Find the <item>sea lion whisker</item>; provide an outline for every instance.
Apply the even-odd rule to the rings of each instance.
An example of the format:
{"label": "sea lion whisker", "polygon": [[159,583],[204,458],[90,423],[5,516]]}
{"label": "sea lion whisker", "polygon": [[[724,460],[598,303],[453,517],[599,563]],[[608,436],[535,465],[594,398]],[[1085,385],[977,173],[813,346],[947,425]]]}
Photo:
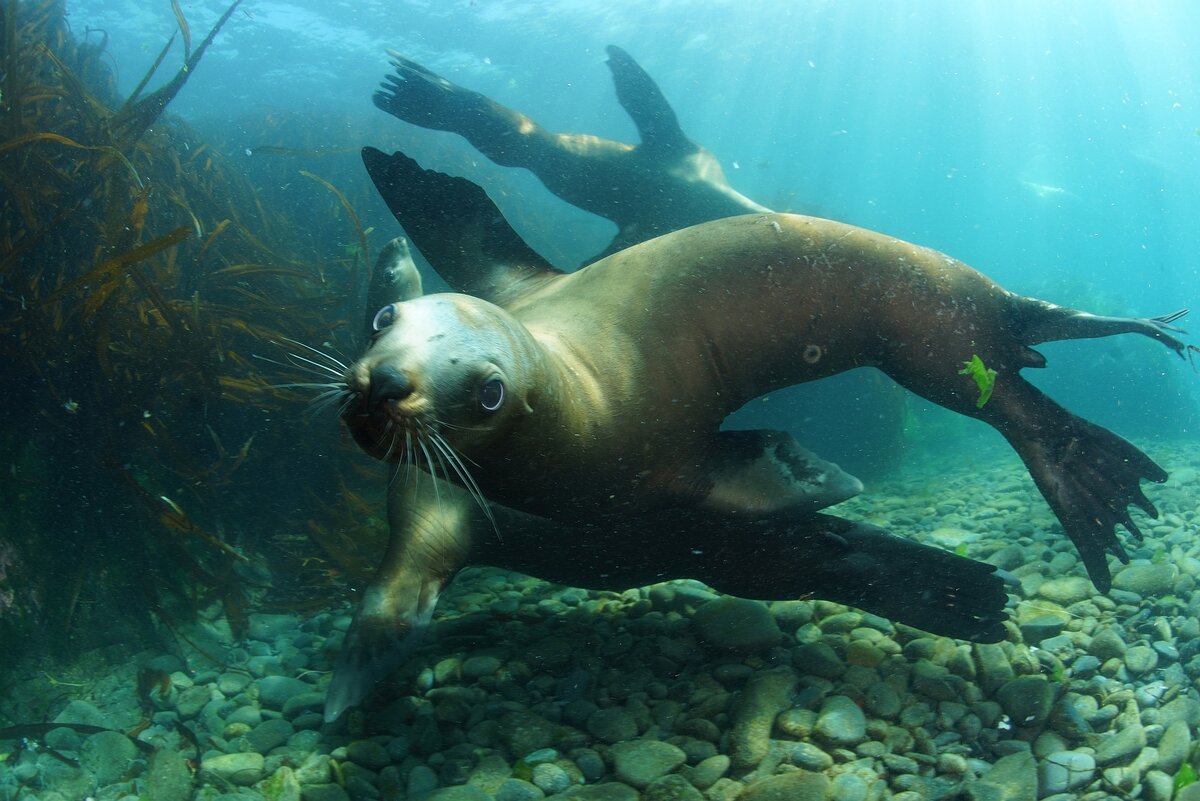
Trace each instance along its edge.
{"label": "sea lion whisker", "polygon": [[438,477],[434,463],[424,437],[418,432],[416,441],[425,457],[427,463],[429,467],[429,472],[432,478],[436,502],[439,509],[442,507],[440,492],[438,485]]}
{"label": "sea lion whisker", "polygon": [[330,378],[341,379],[342,375],[335,372],[331,369],[322,365],[317,365],[320,370],[296,360],[299,358],[289,352],[286,355],[288,361],[280,361],[269,357],[256,354],[251,354],[253,358],[281,367],[288,369],[299,369],[307,373],[323,378]]}
{"label": "sea lion whisker", "polygon": [[299,354],[287,352],[287,358],[293,365],[301,369],[305,369],[311,373],[322,376],[328,375],[340,380],[344,375],[345,371],[340,371],[334,367],[314,360]]}
{"label": "sea lion whisker", "polygon": [[313,399],[309,404],[306,410],[306,414],[313,418],[326,412],[336,404],[341,403],[336,416],[340,418],[343,411],[353,401],[353,393],[346,389],[338,389],[325,392]]}
{"label": "sea lion whisker", "polygon": [[455,451],[449,443],[436,431],[431,431],[431,442],[442,452],[457,475],[461,478],[464,485],[490,523],[498,538],[501,537],[499,526],[484,495],[463,461],[463,457]]}
{"label": "sea lion whisker", "polygon": [[348,363],[344,362],[321,350],[302,342],[287,337],[283,337],[284,341],[300,347],[325,360],[330,368],[335,368],[343,373],[347,371],[349,367]]}

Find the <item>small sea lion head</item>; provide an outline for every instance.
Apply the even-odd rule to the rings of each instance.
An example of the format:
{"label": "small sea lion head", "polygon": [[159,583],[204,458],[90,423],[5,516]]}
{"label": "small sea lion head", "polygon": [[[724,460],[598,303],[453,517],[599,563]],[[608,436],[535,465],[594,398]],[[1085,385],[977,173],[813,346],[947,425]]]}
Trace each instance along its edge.
{"label": "small sea lion head", "polygon": [[497,305],[461,294],[437,294],[385,305],[375,314],[373,340],[365,354],[346,371],[345,382],[355,397],[343,416],[360,447],[378,458],[426,467],[436,474],[449,472],[466,457],[489,445],[532,411],[531,400],[542,364],[539,347],[525,327]]}

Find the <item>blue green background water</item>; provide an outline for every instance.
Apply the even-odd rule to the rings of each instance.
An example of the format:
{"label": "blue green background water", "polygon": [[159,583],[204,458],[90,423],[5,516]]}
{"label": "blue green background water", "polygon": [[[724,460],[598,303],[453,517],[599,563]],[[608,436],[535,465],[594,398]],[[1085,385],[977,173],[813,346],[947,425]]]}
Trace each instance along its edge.
{"label": "blue green background water", "polygon": [[[771,207],[819,214],[876,229],[948,252],[985,272],[1012,290],[1100,312],[1150,316],[1198,302],[1197,251],[1200,213],[1200,5],[1188,2],[939,2],[794,2],[636,2],[632,0],[451,0],[447,2],[294,2],[248,0],[223,31],[171,111],[231,143],[245,143],[246,170],[253,172],[253,146],[290,144],[256,124],[271,115],[289,115],[320,129],[325,147],[405,149],[432,167],[464,173],[484,184],[531,240],[561,264],[577,263],[603,247],[611,226],[555,199],[528,174],[493,167],[456,136],[419,131],[375,110],[369,95],[389,69],[385,49],[393,48],[451,79],[529,114],[547,128],[636,141],[635,130],[616,102],[603,52],[608,43],[626,48],[660,84],[689,136],[715,152],[736,189]],[[1196,379],[1188,367],[1151,342],[1111,341],[1048,346],[1053,370],[1032,377],[1076,411],[1127,434],[1191,437],[1196,433]],[[133,87],[177,25],[168,2],[92,0],[70,4],[73,29],[105,28],[125,93]],[[220,2],[181,2],[198,39],[224,7]],[[364,212],[383,238],[397,229],[380,207]],[[339,181],[367,181],[350,154]]]}

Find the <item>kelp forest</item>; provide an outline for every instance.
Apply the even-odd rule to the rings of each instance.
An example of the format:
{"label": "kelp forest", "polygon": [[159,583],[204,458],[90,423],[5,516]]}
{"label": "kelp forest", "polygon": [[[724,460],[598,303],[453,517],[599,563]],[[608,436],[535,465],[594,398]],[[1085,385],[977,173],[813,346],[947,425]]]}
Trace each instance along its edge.
{"label": "kelp forest", "polygon": [[[296,610],[335,602],[364,576],[379,538],[377,478],[379,469],[340,439],[334,416],[305,414],[312,393],[287,385],[308,382],[309,344],[350,359],[362,314],[357,297],[370,269],[369,229],[354,210],[367,196],[362,183],[351,193],[320,173],[320,159],[304,170],[279,147],[272,168],[313,199],[303,213],[266,199],[224,153],[170,114],[171,101],[202,66],[202,58],[223,27],[239,20],[237,1],[201,39],[174,3],[179,29],[130,96],[119,98],[102,31],[72,31],[61,0],[5,1],[0,38],[0,355],[4,362],[0,412],[0,628],[1,678],[19,661],[66,659],[107,647],[140,643],[177,651],[184,649],[182,625],[200,615],[226,618],[236,637],[248,608]],[[187,643],[189,654],[205,654],[204,643]]]}

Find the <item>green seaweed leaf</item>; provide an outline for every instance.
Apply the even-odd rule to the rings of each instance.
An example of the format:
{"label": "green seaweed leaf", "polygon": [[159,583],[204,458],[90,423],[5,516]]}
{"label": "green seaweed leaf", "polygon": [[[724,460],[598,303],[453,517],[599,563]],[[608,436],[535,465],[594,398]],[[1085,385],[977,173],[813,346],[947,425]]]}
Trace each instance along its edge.
{"label": "green seaweed leaf", "polygon": [[990,398],[994,388],[997,372],[993,369],[986,368],[979,356],[975,353],[970,360],[963,362],[965,368],[959,371],[959,375],[968,375],[973,379],[980,393],[976,403],[976,408],[982,408]]}
{"label": "green seaweed leaf", "polygon": [[1195,771],[1189,761],[1184,761],[1174,776],[1174,789],[1177,791],[1195,782],[1197,777]]}

